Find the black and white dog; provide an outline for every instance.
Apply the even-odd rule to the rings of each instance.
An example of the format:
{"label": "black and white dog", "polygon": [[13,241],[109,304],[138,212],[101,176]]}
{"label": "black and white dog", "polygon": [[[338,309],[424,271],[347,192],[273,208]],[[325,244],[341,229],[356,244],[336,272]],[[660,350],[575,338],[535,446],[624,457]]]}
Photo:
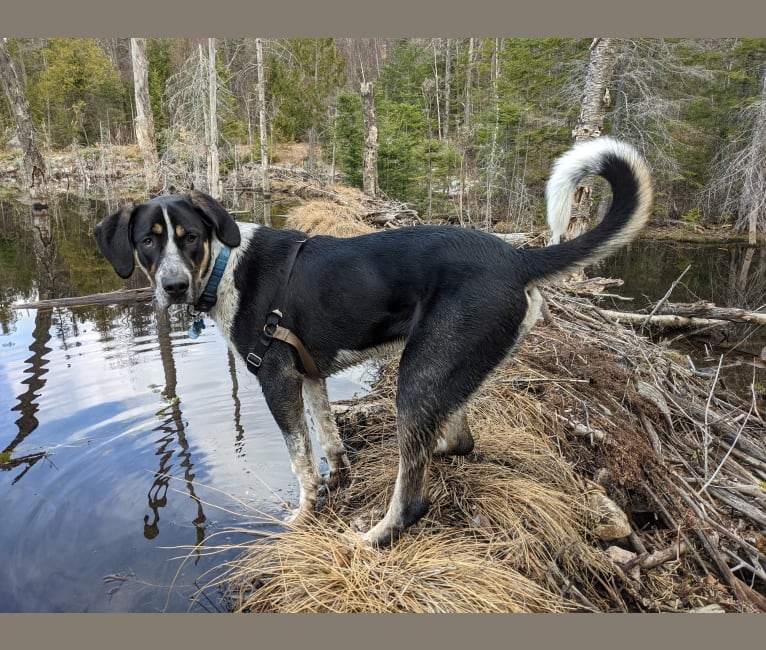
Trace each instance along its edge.
{"label": "black and white dog", "polygon": [[[98,224],[93,233],[100,248],[123,279],[131,275],[136,264],[151,278],[159,308],[182,303],[210,313],[230,345],[258,378],[269,407],[284,436],[301,494],[295,517],[313,511],[320,483],[333,483],[349,463],[330,408],[324,378],[388,349],[402,349],[396,398],[399,470],[386,515],[364,535],[368,542],[385,546],[428,510],[427,475],[432,453],[468,454],[474,445],[462,408],[491,371],[514,351],[538,319],[542,298],[536,286],[605,257],[634,238],[649,216],[653,190],[647,165],[632,146],[604,136],[573,148],[555,163],[546,191],[548,219],[553,235],[550,246],[519,251],[492,234],[454,227],[416,226],[348,238],[317,236],[236,222],[218,201],[200,192],[154,198],[144,203],[127,205]],[[595,228],[570,241],[559,242],[567,228],[574,191],[586,175],[601,175],[611,184],[612,208]],[[304,393],[329,467],[329,476],[319,477],[304,411]]]}

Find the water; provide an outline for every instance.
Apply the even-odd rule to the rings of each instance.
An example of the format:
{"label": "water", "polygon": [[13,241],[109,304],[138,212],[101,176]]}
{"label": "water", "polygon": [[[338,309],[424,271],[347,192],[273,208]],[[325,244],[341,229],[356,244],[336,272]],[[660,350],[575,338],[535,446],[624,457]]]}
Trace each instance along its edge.
{"label": "water", "polygon": [[[245,542],[253,534],[278,527],[285,501],[296,503],[298,494],[282,436],[269,414],[255,377],[230,354],[212,322],[194,342],[188,336],[189,318],[182,310],[163,320],[149,304],[45,310],[12,310],[8,306],[45,295],[77,295],[119,287],[107,266],[77,267],[81,259],[99,260],[87,233],[95,215],[71,214],[64,208],[49,223],[57,242],[54,252],[35,251],[34,236],[19,227],[20,236],[0,243],[0,271],[3,280],[0,346],[0,606],[3,612],[110,612],[199,611],[215,608],[206,598],[192,604],[196,588],[212,581],[219,566],[239,551],[209,553],[218,547]],[[329,382],[330,398],[339,400],[366,390],[369,372],[357,367]],[[197,553],[192,547],[213,536]],[[214,603],[217,595],[213,588],[206,593]]]}
{"label": "water", "polygon": [[639,309],[657,301],[666,294],[676,280],[680,279],[668,299],[674,303],[694,302],[704,300],[714,302],[720,307],[736,307],[753,310],[766,309],[766,250],[762,248],[751,248],[738,244],[670,242],[640,239],[613,255],[590,273],[624,280],[624,285],[608,291],[634,299],[631,303],[620,302],[614,304],[625,309]]}
{"label": "water", "polygon": [[[766,249],[719,243],[680,243],[640,239],[607,260],[589,274],[624,279],[624,285],[606,291],[633,299],[629,302],[607,299],[603,306],[628,311],[652,306],[672,289],[668,301],[675,303],[713,302],[719,307],[733,307],[762,312],[766,309]],[[755,399],[757,407],[762,410],[766,405],[766,328],[756,325],[731,323],[723,328],[717,327],[692,337],[688,331],[670,331],[659,336],[658,340],[684,353],[697,370],[718,377],[717,388],[728,390],[746,404]]]}

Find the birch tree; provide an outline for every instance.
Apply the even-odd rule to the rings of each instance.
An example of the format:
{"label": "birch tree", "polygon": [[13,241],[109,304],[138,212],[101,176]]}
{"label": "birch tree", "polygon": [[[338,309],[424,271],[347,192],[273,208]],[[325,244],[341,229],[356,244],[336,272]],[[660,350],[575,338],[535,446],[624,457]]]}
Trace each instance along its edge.
{"label": "birch tree", "polygon": [[22,159],[23,181],[24,185],[33,190],[37,178],[44,187],[47,180],[45,159],[40,151],[37,131],[31,119],[30,108],[25,94],[23,85],[18,75],[12,59],[7,49],[5,39],[0,37],[0,78],[13,115],[22,149]]}
{"label": "birch tree", "polygon": [[135,129],[136,137],[143,161],[146,187],[149,191],[157,185],[159,172],[159,158],[157,150],[154,123],[151,107],[148,80],[148,64],[145,38],[131,38],[130,41],[136,109]]}
{"label": "birch tree", "polygon": [[208,38],[208,123],[207,134],[208,138],[207,145],[208,159],[207,172],[210,195],[215,198],[220,198],[219,183],[219,162],[218,139],[218,128],[217,93],[218,79],[216,67],[216,38]]}
{"label": "birch tree", "polygon": [[443,120],[441,137],[446,143],[449,139],[449,128],[451,107],[450,104],[451,91],[452,45],[452,40],[447,37],[445,45],[446,50],[445,55],[444,90],[444,120]]}
{"label": "birch tree", "polygon": [[[595,139],[601,135],[606,113],[612,103],[610,85],[618,52],[618,40],[609,38],[595,38],[590,47],[590,57],[581,104],[581,109],[577,124],[572,134],[576,144],[585,141]],[[592,211],[593,178],[585,178],[576,190],[567,238],[572,239],[586,230]]]}
{"label": "birch tree", "polygon": [[256,38],[256,47],[257,86],[258,100],[259,124],[262,190],[263,196],[263,213],[264,225],[271,226],[270,206],[269,171],[267,137],[267,117],[265,91],[265,79],[263,45],[262,39]]}
{"label": "birch tree", "polygon": [[219,81],[215,62],[216,48],[214,39],[206,39],[205,45],[201,42],[194,48],[178,73],[169,77],[166,86],[167,103],[171,127],[168,132],[168,143],[163,158],[163,166],[168,169],[174,166],[176,173],[184,175],[186,183],[195,187],[206,187],[213,197],[219,195],[218,146],[219,133],[218,122],[226,111],[231,92]]}
{"label": "birch tree", "polygon": [[361,83],[361,94],[364,129],[363,179],[363,192],[369,196],[375,197],[378,192],[377,157],[378,151],[378,126],[375,112],[373,86],[372,82],[366,81]]}

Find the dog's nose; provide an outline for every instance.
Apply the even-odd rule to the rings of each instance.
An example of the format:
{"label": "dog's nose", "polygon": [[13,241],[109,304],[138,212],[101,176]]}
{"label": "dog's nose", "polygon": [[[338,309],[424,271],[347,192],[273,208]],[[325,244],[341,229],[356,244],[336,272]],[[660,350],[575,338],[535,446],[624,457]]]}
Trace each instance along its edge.
{"label": "dog's nose", "polygon": [[189,287],[188,279],[178,276],[180,277],[175,277],[167,278],[162,281],[162,288],[168,295],[174,298],[184,297]]}

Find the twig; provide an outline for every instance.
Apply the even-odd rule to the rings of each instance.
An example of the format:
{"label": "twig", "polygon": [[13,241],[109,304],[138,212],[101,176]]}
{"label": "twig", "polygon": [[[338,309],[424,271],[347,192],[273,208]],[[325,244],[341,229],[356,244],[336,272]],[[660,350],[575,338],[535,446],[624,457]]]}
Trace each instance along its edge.
{"label": "twig", "polygon": [[[709,484],[712,478],[708,479],[709,475],[709,470],[708,466],[709,458],[709,447],[712,436],[710,434],[708,418],[711,403],[720,372],[723,359],[723,355],[720,355],[718,365],[707,399],[704,416],[704,465],[705,477],[708,481],[700,490],[701,493]],[[728,453],[718,468],[719,469],[728,456]],[[719,471],[717,469],[713,476]]]}
{"label": "twig", "polygon": [[646,318],[643,324],[644,327],[647,324],[649,320],[656,312],[659,308],[669,297],[677,285],[683,277],[691,268],[691,263],[686,268],[676,280],[672,282],[670,287],[666,293],[656,304],[654,308]]}
{"label": "twig", "polygon": [[[722,467],[731,454],[739,439],[749,419],[745,418],[738,430],[735,437],[726,453],[713,474],[704,484],[699,490],[698,494],[706,490],[719,472]],[[755,399],[754,384],[751,388],[753,392],[753,402]],[[706,477],[707,475],[707,448],[706,450]],[[752,412],[752,406],[751,404],[750,412]]]}

